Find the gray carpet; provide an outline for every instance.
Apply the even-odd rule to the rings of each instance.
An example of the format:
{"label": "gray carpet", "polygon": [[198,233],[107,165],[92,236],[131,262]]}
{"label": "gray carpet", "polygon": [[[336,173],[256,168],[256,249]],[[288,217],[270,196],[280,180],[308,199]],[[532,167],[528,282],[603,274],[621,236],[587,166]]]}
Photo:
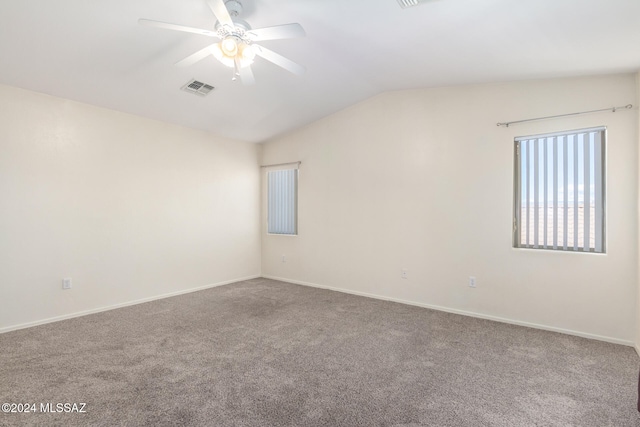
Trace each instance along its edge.
{"label": "gray carpet", "polygon": [[39,412],[41,403],[86,403],[85,413],[0,413],[0,425],[262,426],[640,426],[635,404],[639,360],[632,348],[376,300],[263,279],[258,279],[0,335],[0,402],[36,403]]}

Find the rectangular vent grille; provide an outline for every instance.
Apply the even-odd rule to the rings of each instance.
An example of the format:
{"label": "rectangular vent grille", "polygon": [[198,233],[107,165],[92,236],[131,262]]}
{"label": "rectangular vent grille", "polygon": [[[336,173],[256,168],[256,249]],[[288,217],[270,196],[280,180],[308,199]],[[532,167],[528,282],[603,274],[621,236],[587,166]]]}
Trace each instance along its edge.
{"label": "rectangular vent grille", "polygon": [[181,89],[182,90],[189,93],[192,93],[199,96],[205,96],[214,89],[214,86],[192,79],[184,85]]}
{"label": "rectangular vent grille", "polygon": [[411,7],[416,6],[419,4],[419,0],[398,0],[399,5],[403,8],[407,8]]}

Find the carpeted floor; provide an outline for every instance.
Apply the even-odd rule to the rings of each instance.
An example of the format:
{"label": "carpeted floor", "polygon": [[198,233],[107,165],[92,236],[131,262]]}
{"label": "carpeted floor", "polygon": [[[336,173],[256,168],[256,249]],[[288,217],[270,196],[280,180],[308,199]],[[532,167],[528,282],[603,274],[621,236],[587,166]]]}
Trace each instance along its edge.
{"label": "carpeted floor", "polygon": [[[38,413],[0,413],[0,425],[207,426],[595,426],[640,426],[636,405],[639,359],[632,348],[334,292],[263,279],[258,279],[0,335],[0,402],[36,403]],[[40,403],[86,403],[83,413],[41,413]]]}

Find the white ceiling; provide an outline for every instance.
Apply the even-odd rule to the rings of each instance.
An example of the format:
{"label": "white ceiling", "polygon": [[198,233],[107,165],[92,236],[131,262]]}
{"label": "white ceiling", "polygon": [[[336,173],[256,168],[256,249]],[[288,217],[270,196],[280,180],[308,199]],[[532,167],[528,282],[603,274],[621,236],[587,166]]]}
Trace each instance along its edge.
{"label": "white ceiling", "polygon": [[[136,20],[143,18],[211,29],[216,21],[204,0],[0,0],[0,83],[15,86],[198,129],[238,140],[260,142],[311,122],[381,92],[400,89],[634,71],[640,69],[640,0],[428,0],[414,8],[402,9],[395,0],[242,0],[245,10],[242,16],[254,29],[297,21],[306,29],[307,38],[267,41],[260,43],[306,67],[306,75],[296,76],[258,57],[253,66],[256,84],[250,87],[231,81],[232,71],[210,57],[188,68],[177,67],[173,64],[213,41],[204,36],[140,26]],[[217,87],[203,99],[179,90],[192,77]]]}

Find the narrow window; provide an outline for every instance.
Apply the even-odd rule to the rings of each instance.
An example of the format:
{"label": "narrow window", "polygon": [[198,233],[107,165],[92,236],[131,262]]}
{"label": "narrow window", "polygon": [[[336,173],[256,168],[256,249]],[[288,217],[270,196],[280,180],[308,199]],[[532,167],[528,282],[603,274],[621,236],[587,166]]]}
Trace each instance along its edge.
{"label": "narrow window", "polygon": [[605,253],[605,150],[606,128],[601,127],[557,133],[515,138],[515,150],[514,247],[523,248]]}
{"label": "narrow window", "polygon": [[268,210],[267,215],[268,229],[268,233],[272,234],[297,235],[297,193],[298,169],[289,169],[287,170],[281,170],[271,171],[267,173],[268,187]]}

